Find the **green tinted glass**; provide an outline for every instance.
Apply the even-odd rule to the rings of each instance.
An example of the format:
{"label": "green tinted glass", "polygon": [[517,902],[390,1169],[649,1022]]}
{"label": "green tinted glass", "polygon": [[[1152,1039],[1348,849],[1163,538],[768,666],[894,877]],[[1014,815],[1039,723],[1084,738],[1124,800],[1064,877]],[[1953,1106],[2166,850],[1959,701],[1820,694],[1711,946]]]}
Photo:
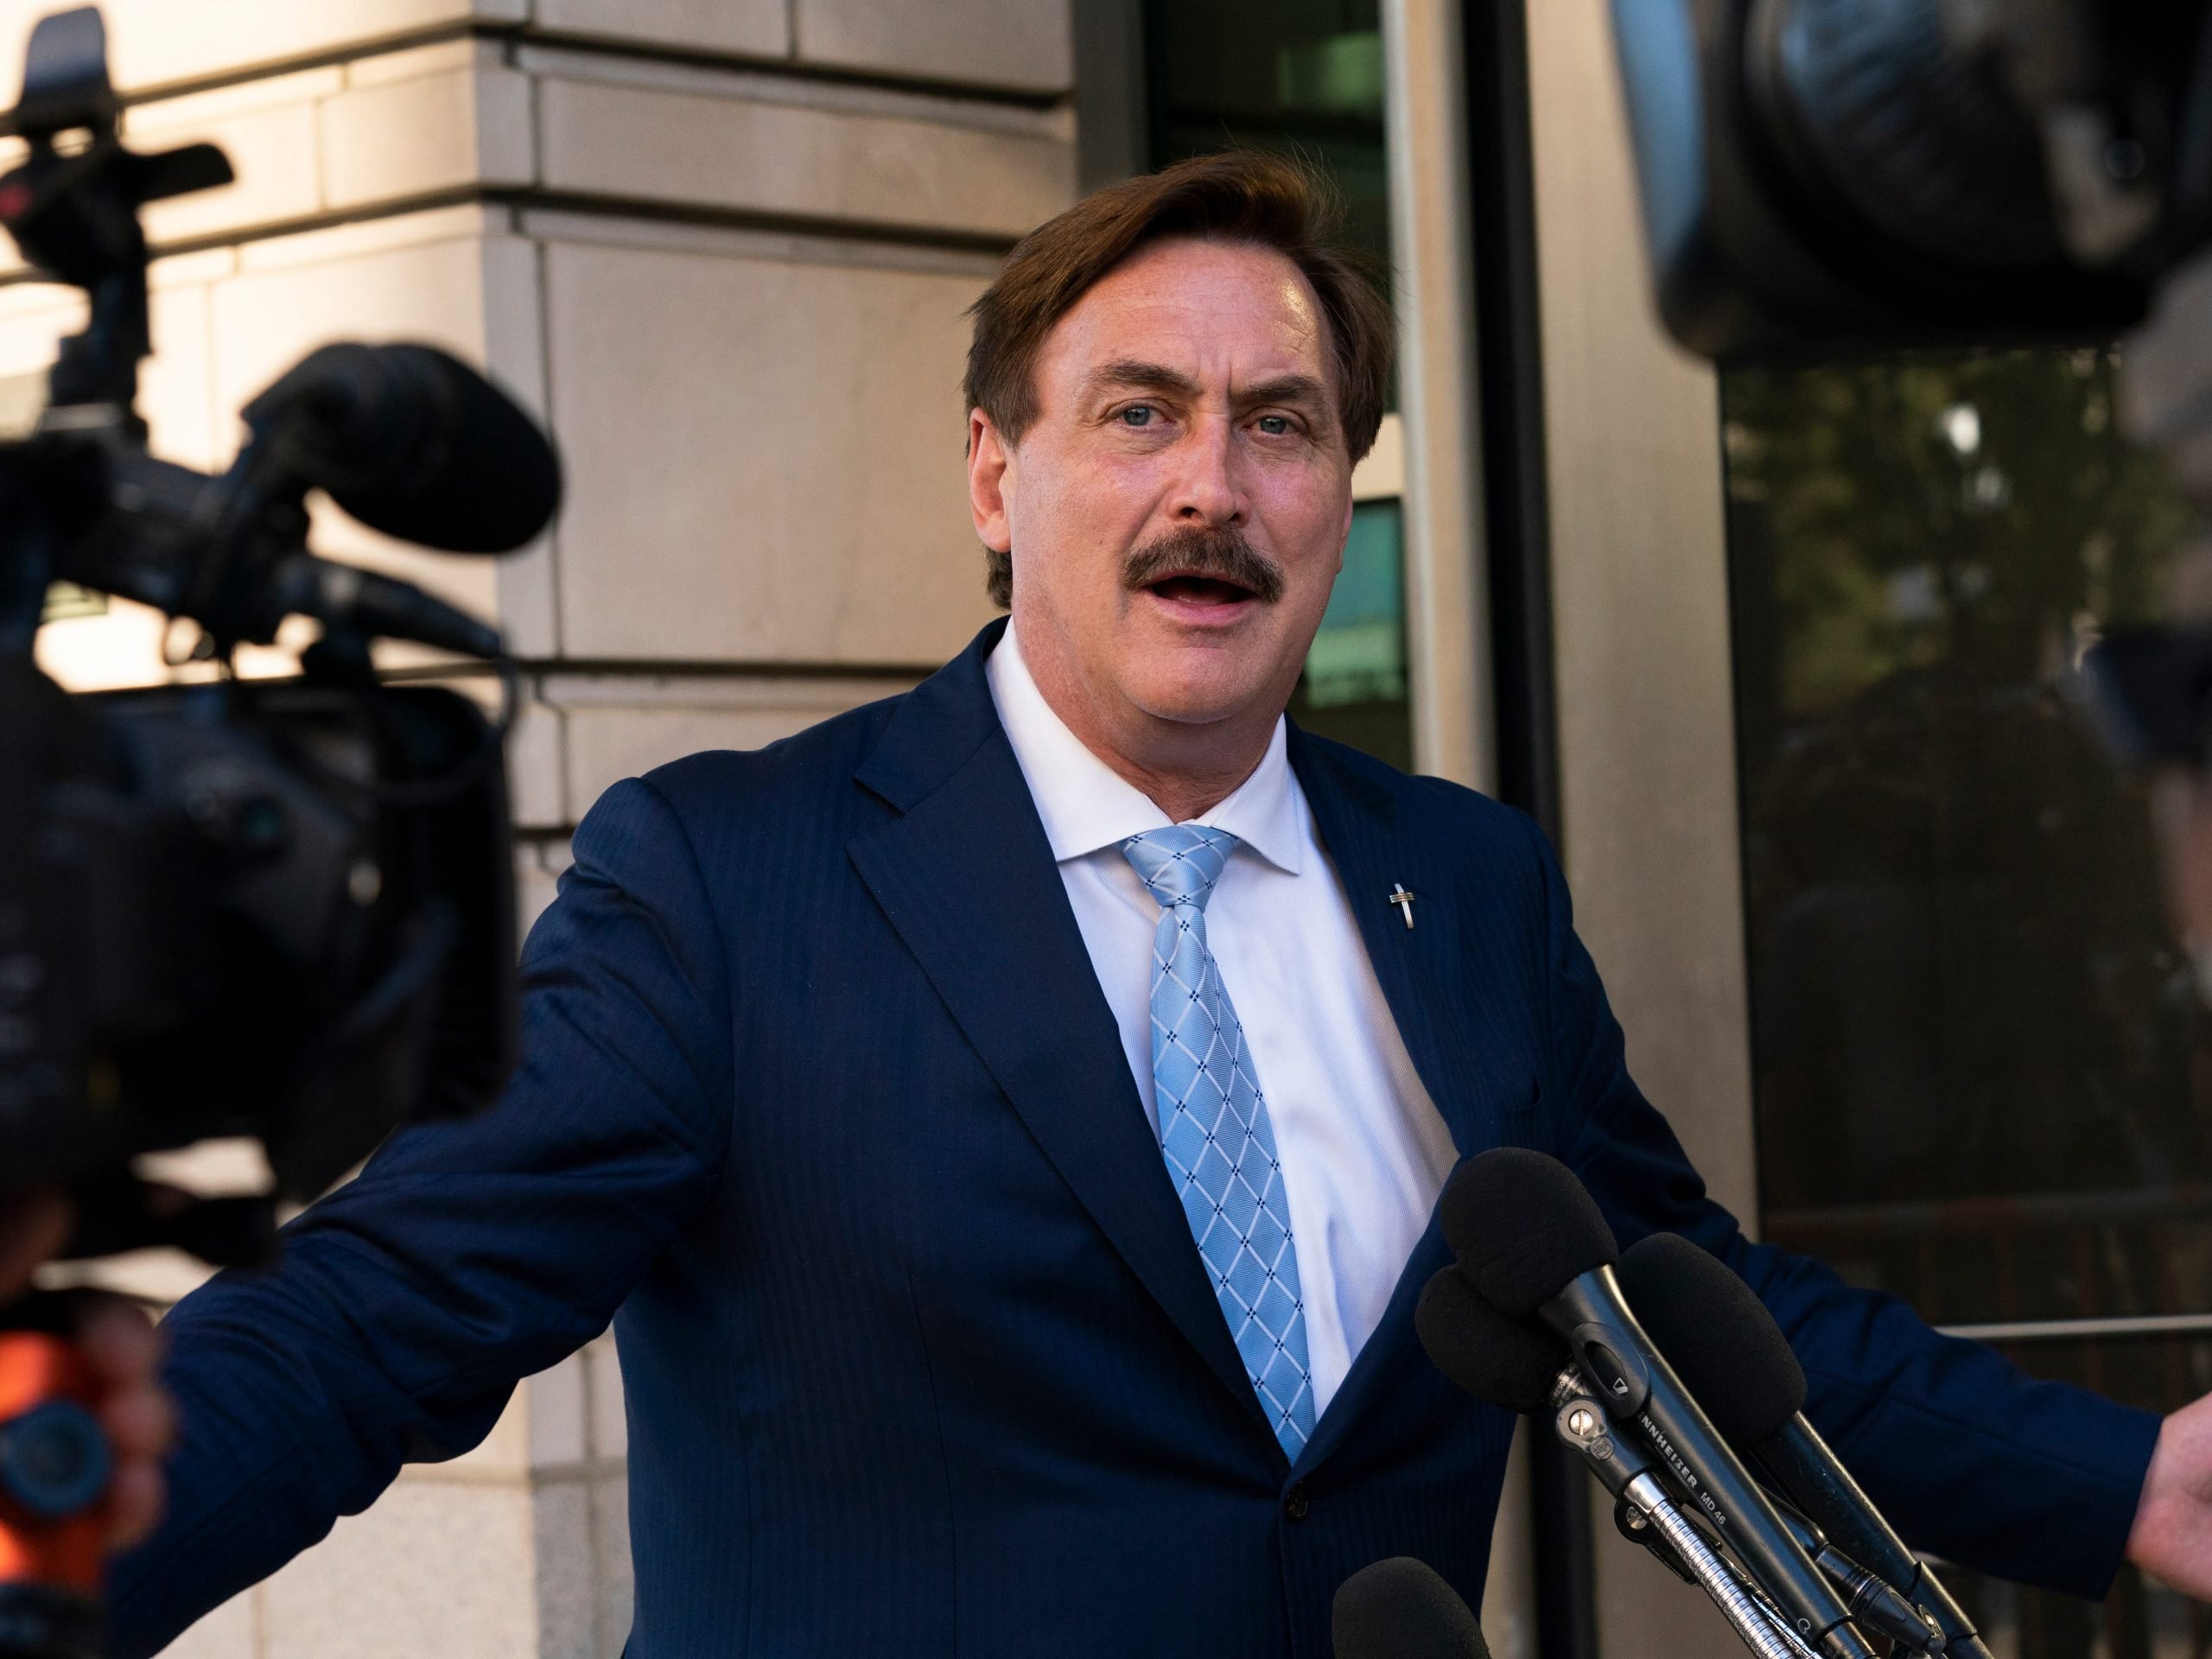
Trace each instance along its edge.
{"label": "green tinted glass", "polygon": [[1290,712],[1306,728],[1372,753],[1403,770],[1413,766],[1409,703],[1407,693],[1402,588],[1402,513],[1396,500],[1363,502],[1355,507],[1342,570],[1309,654]]}

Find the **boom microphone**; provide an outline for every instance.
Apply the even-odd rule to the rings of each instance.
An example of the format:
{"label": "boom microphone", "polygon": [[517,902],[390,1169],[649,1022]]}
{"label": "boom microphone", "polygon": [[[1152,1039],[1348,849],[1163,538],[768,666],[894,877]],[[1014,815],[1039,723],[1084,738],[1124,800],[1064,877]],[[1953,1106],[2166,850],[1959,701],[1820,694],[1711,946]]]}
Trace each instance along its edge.
{"label": "boom microphone", "polygon": [[308,355],[244,410],[257,459],[272,459],[302,486],[323,489],[347,513],[374,530],[422,545],[459,552],[497,553],[523,546],[550,523],[562,499],[561,470],[555,449],[529,416],[486,378],[443,351],[419,344],[373,345],[329,345]]}
{"label": "boom microphone", "polygon": [[1491,1659],[1478,1622],[1465,1603],[1432,1568],[1413,1557],[1395,1557],[1374,1563],[1353,1574],[1339,1586],[1332,1604],[1332,1634],[1336,1659]]}
{"label": "boom microphone", "polygon": [[[1932,1572],[1903,1542],[1802,1413],[1807,1390],[1802,1370],[1770,1312],[1742,1279],[1712,1255],[1679,1236],[1662,1233],[1644,1238],[1624,1255],[1618,1274],[1630,1306],[1726,1438],[1761,1463],[1847,1560],[1932,1618],[1941,1632],[1944,1651],[1962,1659],[1989,1659],[1973,1624]],[[1892,1615],[1870,1618],[1889,1636],[1905,1637]]]}
{"label": "boom microphone", "polygon": [[1567,1344],[1608,1416],[1637,1432],[1660,1455],[1714,1532],[1751,1568],[1802,1642],[1819,1645],[1837,1659],[1871,1659],[1872,1650],[1854,1630],[1841,1600],[1638,1324],[1613,1276],[1617,1252],[1611,1229],[1579,1179],[1559,1160],[1527,1149],[1499,1148],[1470,1160],[1449,1181],[1440,1203],[1442,1229],[1475,1291],[1500,1313],[1513,1318],[1535,1317]]}

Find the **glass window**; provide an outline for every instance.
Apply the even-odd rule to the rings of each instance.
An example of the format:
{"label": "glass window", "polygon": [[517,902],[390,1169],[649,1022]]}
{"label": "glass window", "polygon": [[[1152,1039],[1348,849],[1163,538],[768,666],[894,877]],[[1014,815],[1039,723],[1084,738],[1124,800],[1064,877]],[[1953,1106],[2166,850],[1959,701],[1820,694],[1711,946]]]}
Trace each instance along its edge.
{"label": "glass window", "polygon": [[1402,583],[1402,512],[1398,500],[1364,501],[1356,505],[1341,573],[1312,648],[1291,708],[1292,716],[1307,729],[1368,752],[1403,770],[1412,770],[1413,761],[1405,651]]}
{"label": "glass window", "polygon": [[[1997,1326],[2020,1364],[2160,1409],[2212,1388],[2212,1317],[2193,1332],[2135,1334],[2109,1321],[2212,1312],[2212,1030],[2164,922],[2143,790],[2110,768],[2069,700],[2068,672],[2103,628],[2156,613],[2169,561],[2192,521],[2158,461],[2115,430],[2111,355],[2042,351],[1726,374],[1723,394],[1762,1221],[1766,1237],[1826,1259],[1854,1281],[1897,1292],[1937,1323]],[[2105,1611],[1980,1582],[1971,1591],[2012,1652],[2044,1658],[2204,1647],[2203,1612],[2127,1578]]]}
{"label": "glass window", "polygon": [[[1153,165],[1240,144],[1287,150],[1322,167],[1344,195],[1349,231],[1382,271],[1389,268],[1389,215],[1381,40],[1376,0],[1147,0],[1144,11],[1147,123]],[[1402,510],[1395,499],[1359,503],[1345,552],[1345,564],[1292,705],[1293,716],[1308,728],[1410,770],[1414,747],[1405,670]]]}
{"label": "glass window", "polygon": [[1291,151],[1324,168],[1344,195],[1349,227],[1359,243],[1388,267],[1389,220],[1383,111],[1383,73],[1377,0],[1147,0],[1145,20],[1148,123],[1154,165],[1241,144]]}

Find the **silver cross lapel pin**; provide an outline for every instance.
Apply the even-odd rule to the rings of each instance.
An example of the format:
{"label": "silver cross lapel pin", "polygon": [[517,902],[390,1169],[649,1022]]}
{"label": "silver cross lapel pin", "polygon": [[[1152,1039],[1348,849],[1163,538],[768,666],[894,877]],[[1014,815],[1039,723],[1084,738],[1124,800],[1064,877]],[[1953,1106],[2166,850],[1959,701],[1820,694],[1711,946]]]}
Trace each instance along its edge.
{"label": "silver cross lapel pin", "polygon": [[1407,890],[1401,882],[1394,884],[1395,890],[1388,895],[1387,902],[1400,908],[1403,916],[1406,927],[1410,931],[1414,925],[1412,906],[1417,895]]}

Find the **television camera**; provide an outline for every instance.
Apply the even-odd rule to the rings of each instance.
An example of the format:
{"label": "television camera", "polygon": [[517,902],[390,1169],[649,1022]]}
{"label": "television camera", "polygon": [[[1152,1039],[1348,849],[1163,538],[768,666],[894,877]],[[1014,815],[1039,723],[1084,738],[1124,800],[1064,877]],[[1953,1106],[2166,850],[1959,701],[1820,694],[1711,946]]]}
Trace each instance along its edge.
{"label": "television camera", "polygon": [[[2121,417],[2135,437],[2160,446],[2199,503],[2212,501],[2212,41],[2204,0],[1612,0],[1653,284],[1661,318],[1682,345],[1725,365],[1952,347],[2101,342],[2127,335],[2120,368]],[[2085,658],[2082,689],[2110,747],[2129,766],[2207,770],[2212,754],[2212,618],[2176,618],[2168,626],[2113,630]]]}
{"label": "television camera", "polygon": [[[558,507],[558,458],[528,416],[473,370],[425,345],[330,345],[308,357],[247,406],[236,461],[213,476],[153,458],[136,406],[137,365],[150,351],[145,203],[229,182],[228,160],[211,144],[143,155],[124,145],[99,12],[89,7],[47,17],[32,32],[19,101],[0,123],[29,152],[0,181],[0,221],[37,276],[84,290],[89,320],[60,350],[36,429],[0,447],[0,1194],[66,1187],[77,1217],[72,1258],[167,1243],[222,1266],[262,1261],[272,1249],[276,1202],[312,1198],[403,1121],[465,1113],[489,1101],[512,1067],[517,1046],[516,936],[503,741],[518,681],[498,632],[404,581],[318,557],[306,546],[314,490],[372,529],[442,550],[494,554],[530,542]],[[86,1380],[54,1300],[34,1296],[0,1312],[0,1656],[83,1659],[99,1651],[98,1510],[107,1465]],[[321,624],[294,679],[216,678],[97,696],[68,696],[37,667],[34,646],[56,582],[139,602],[198,625],[198,654],[219,667],[296,615]],[[199,1199],[141,1177],[142,1155],[232,1135],[260,1141],[275,1179],[265,1194]],[[408,640],[499,668],[506,706],[496,720],[457,690],[379,675],[370,650],[377,639]]]}

